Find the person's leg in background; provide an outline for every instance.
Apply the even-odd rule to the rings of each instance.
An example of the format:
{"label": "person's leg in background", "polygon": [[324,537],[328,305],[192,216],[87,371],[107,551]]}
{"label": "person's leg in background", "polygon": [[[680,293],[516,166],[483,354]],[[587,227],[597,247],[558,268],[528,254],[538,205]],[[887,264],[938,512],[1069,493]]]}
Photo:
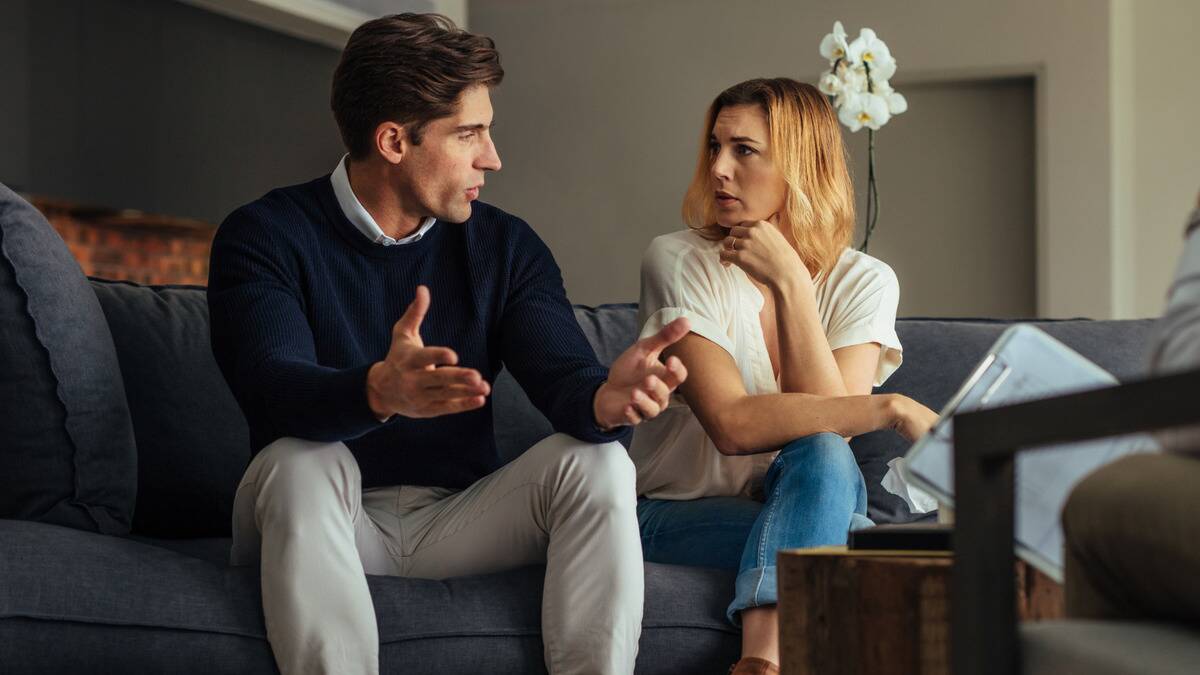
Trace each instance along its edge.
{"label": "person's leg in background", "polygon": [[1190,621],[1200,620],[1200,577],[1194,573],[1200,566],[1200,499],[1196,490],[1200,482],[1200,457],[1171,452],[1130,455],[1105,466],[1083,479],[1072,492],[1063,511],[1065,542],[1065,585],[1066,615],[1075,618],[1100,619],[1160,619]]}

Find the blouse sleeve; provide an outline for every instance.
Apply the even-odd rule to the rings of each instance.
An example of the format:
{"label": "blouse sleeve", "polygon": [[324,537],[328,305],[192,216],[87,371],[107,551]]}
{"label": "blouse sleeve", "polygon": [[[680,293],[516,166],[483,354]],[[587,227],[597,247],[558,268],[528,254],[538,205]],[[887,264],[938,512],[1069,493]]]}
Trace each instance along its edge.
{"label": "blouse sleeve", "polygon": [[707,260],[704,251],[691,246],[684,245],[668,235],[654,240],[644,254],[641,269],[641,291],[639,308],[640,338],[652,335],[676,318],[685,317],[689,320],[691,332],[705,338],[721,347],[734,357],[734,348],[728,334],[729,308],[724,272],[714,254],[711,260]]}
{"label": "blouse sleeve", "polygon": [[875,267],[865,272],[837,292],[836,306],[826,335],[832,350],[860,344],[878,343],[881,347],[879,361],[875,375],[874,386],[881,386],[902,363],[902,348],[895,327],[899,295],[899,285],[895,273],[886,264],[880,263]]}

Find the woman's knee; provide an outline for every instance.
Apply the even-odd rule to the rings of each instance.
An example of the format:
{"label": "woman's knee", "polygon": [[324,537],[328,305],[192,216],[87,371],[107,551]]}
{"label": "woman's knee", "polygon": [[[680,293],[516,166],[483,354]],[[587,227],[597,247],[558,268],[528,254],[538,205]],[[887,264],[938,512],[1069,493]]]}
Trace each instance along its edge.
{"label": "woman's knee", "polygon": [[791,472],[817,473],[832,476],[840,476],[857,481],[860,474],[853,452],[845,439],[833,433],[821,433],[796,439],[784,446],[776,457],[771,468]]}

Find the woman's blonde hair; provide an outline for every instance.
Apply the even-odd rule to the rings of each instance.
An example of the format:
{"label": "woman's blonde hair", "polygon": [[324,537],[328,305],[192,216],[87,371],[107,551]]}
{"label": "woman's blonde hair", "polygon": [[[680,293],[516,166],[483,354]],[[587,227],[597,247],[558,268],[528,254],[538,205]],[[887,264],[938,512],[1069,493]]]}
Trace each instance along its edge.
{"label": "woman's blonde hair", "polygon": [[815,87],[786,78],[750,80],[730,87],[717,96],[708,108],[696,171],[684,198],[682,212],[684,222],[706,239],[717,240],[727,237],[727,230],[716,223],[716,204],[709,176],[712,158],[708,149],[715,120],[723,108],[746,104],[759,106],[766,116],[769,133],[769,158],[785,179],[786,186],[785,201],[779,215],[780,229],[789,228],[801,259],[812,274],[829,272],[853,237],[855,218],[854,194],[841,133],[835,113],[826,98]]}

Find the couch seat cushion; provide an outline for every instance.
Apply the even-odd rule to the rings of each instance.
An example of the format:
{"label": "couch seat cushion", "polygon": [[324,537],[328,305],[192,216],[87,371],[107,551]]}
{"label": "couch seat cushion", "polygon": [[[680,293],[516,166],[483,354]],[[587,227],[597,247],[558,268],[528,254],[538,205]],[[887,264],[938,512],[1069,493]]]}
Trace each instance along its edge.
{"label": "couch seat cushion", "polygon": [[[234,568],[208,561],[219,547],[213,540],[181,553],[147,541],[101,535],[36,523],[0,519],[0,663],[17,665],[11,672],[165,672],[202,674],[268,672],[272,662],[264,630],[257,568]],[[440,581],[368,576],[379,624],[383,672],[429,673],[541,673],[540,605],[543,568],[531,567],[503,573]],[[723,617],[733,586],[733,573],[708,569],[646,564],[647,597],[637,673],[724,673],[740,651],[740,638]],[[160,542],[180,550],[182,541]]]}

